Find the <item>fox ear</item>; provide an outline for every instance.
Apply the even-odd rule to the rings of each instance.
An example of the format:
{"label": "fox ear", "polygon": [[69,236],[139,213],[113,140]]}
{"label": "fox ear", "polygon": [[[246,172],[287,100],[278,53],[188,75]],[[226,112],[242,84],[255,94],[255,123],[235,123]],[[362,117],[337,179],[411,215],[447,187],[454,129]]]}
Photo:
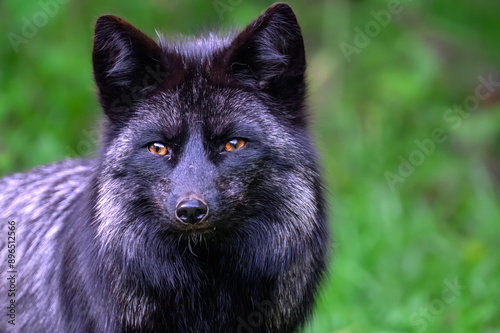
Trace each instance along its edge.
{"label": "fox ear", "polygon": [[226,64],[229,68],[230,73],[245,83],[249,84],[279,100],[281,104],[293,107],[298,113],[301,108],[305,92],[304,77],[306,66],[304,46],[301,31],[295,15],[290,7],[284,3],[276,3],[258,18],[247,26],[232,42]]}
{"label": "fox ear", "polygon": [[163,62],[161,60],[162,54],[161,49],[153,40],[124,20],[110,15],[100,16],[96,23],[92,58],[93,62],[94,78],[98,87],[100,102],[107,116],[112,120],[119,120],[128,117],[127,112],[136,102],[161,83],[166,73]]}

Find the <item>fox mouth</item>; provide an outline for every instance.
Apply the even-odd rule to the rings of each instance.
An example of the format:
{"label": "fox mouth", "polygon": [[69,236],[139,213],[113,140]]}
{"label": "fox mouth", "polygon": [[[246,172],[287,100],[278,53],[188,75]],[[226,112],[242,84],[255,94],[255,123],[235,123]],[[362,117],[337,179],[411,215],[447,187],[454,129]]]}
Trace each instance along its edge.
{"label": "fox mouth", "polygon": [[198,234],[211,233],[216,232],[219,228],[216,223],[212,218],[207,218],[209,219],[204,219],[200,222],[192,224],[190,224],[183,222],[178,219],[175,219],[174,222],[176,229],[180,232],[186,234]]}
{"label": "fox mouth", "polygon": [[187,235],[208,235],[213,234],[217,231],[217,227],[212,225],[200,225],[198,226],[191,226],[185,227],[187,226],[182,226],[184,230],[182,232]]}
{"label": "fox mouth", "polygon": [[210,228],[207,228],[194,231],[185,232],[179,235],[178,245],[185,248],[185,250],[190,252],[193,256],[198,257],[203,253],[207,253],[209,249],[213,243],[215,236],[214,227]]}
{"label": "fox mouth", "polygon": [[211,239],[215,237],[221,229],[213,223],[208,221],[204,221],[193,225],[187,225],[183,223],[176,223],[176,228],[180,238],[187,240],[191,239],[194,245],[204,239]]}

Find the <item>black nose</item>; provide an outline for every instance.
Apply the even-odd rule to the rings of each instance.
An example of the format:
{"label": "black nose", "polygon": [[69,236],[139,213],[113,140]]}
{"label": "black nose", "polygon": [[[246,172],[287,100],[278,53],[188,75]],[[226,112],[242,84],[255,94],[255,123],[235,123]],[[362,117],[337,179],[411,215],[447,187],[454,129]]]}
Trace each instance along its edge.
{"label": "black nose", "polygon": [[179,201],[179,202],[176,208],[176,215],[177,219],[184,223],[189,224],[194,224],[202,221],[206,217],[208,212],[208,208],[207,204],[202,201],[198,199],[187,199]]}

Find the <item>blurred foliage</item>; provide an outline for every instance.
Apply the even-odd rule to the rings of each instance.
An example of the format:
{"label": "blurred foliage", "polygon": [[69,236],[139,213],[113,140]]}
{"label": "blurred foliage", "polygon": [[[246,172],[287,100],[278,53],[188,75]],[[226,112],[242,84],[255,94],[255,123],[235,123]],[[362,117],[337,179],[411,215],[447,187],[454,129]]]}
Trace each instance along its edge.
{"label": "blurred foliage", "polygon": [[[500,311],[497,304],[500,297],[500,260],[497,254],[500,216],[500,86],[481,87],[481,80],[500,82],[499,3],[485,0],[406,1],[314,0],[306,2],[292,1],[303,31],[308,54],[311,110],[316,141],[322,156],[330,197],[335,246],[330,275],[322,287],[314,317],[304,331],[349,333],[380,332],[500,332]],[[92,80],[91,53],[93,25],[97,17],[105,13],[121,16],[153,37],[156,29],[167,35],[200,33],[206,30],[246,25],[273,2],[240,0],[201,1],[157,0],[136,1],[4,0],[0,4],[0,115],[0,175],[25,170],[37,165],[69,157],[93,156],[100,113]],[[13,34],[30,37],[15,47],[11,44]],[[346,45],[357,48],[355,53],[345,56]],[[432,136],[437,128],[443,135],[438,143]],[[456,110],[473,102],[471,112]],[[488,96],[474,97],[477,89]],[[29,31],[29,22],[39,24]]]}

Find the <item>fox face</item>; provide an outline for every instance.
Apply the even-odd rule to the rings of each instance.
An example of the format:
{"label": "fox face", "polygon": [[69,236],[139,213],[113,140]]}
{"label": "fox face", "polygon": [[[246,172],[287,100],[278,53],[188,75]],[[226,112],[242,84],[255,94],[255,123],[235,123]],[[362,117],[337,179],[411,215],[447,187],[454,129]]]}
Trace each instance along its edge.
{"label": "fox face", "polygon": [[[98,211],[106,222],[100,224],[100,231],[118,230],[122,232],[138,224],[130,222],[135,219],[148,219],[148,230],[158,235],[169,234],[213,237],[228,229],[249,230],[256,215],[264,216],[297,214],[273,199],[273,194],[289,184],[314,175],[315,167],[308,157],[313,150],[306,133],[305,115],[303,111],[305,58],[300,29],[291,10],[276,5],[240,33],[223,37],[211,36],[176,44],[168,44],[162,40],[159,45],[127,22],[112,16],[103,16],[97,21],[93,56],[95,80],[99,88],[100,100],[108,120],[104,137],[101,186]],[[109,227],[116,220],[124,221],[120,226]],[[118,204],[109,198],[119,198]]]}

